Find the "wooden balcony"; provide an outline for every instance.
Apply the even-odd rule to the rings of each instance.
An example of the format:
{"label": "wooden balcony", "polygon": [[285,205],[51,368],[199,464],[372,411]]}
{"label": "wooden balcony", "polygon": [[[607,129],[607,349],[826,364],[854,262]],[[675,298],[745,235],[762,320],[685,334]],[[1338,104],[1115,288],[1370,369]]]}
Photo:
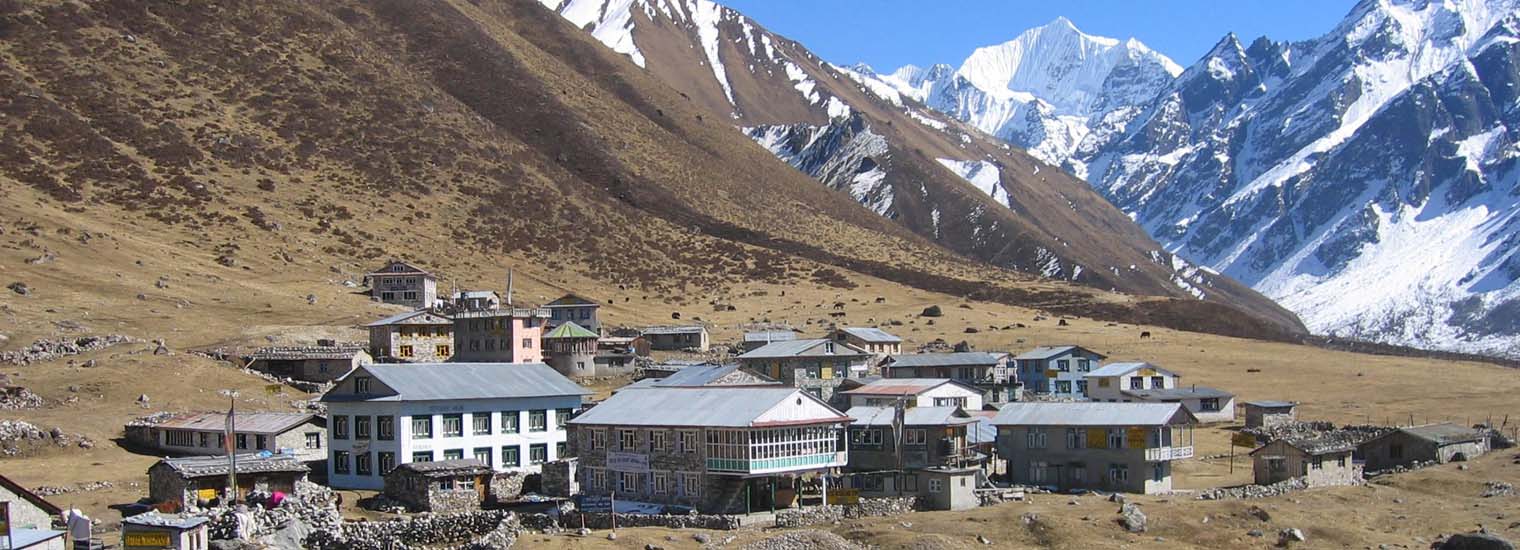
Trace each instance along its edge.
{"label": "wooden balcony", "polygon": [[1169,446],[1163,447],[1149,448],[1145,449],[1145,460],[1151,462],[1167,461],[1189,459],[1194,457],[1194,448],[1191,446]]}

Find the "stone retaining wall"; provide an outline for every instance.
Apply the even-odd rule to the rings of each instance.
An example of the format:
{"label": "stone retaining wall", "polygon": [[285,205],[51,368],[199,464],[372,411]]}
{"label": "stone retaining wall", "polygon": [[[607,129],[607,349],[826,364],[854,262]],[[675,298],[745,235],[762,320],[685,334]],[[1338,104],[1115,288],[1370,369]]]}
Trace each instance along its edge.
{"label": "stone retaining wall", "polygon": [[863,498],[857,505],[834,505],[794,510],[779,511],[776,515],[776,527],[799,527],[829,523],[846,519],[865,517],[894,516],[905,514],[914,511],[917,507],[917,497],[886,497],[882,498]]}
{"label": "stone retaining wall", "polygon": [[520,531],[520,523],[516,513],[492,510],[455,514],[426,516],[401,520],[377,522],[346,522],[337,530],[326,530],[314,532],[305,539],[303,547],[315,550],[403,550],[410,548],[443,546],[458,547],[486,538],[499,540],[509,538],[503,535]]}
{"label": "stone retaining wall", "polygon": [[[616,518],[618,527],[649,527],[690,528],[720,530],[734,530],[740,528],[742,523],[742,516],[702,514],[664,514],[658,515],[617,513]],[[592,529],[608,529],[612,527],[612,513],[585,513],[585,527]],[[563,518],[564,528],[580,528],[580,518],[578,513],[573,513]]]}

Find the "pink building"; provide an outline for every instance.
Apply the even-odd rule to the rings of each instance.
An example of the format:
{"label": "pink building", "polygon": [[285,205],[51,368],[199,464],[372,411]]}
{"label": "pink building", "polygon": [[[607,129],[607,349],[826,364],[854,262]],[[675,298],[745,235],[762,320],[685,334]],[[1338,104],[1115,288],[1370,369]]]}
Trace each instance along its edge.
{"label": "pink building", "polygon": [[544,326],[549,317],[547,309],[504,308],[497,310],[458,312],[454,317],[454,362],[485,362],[526,363],[543,361],[542,338]]}

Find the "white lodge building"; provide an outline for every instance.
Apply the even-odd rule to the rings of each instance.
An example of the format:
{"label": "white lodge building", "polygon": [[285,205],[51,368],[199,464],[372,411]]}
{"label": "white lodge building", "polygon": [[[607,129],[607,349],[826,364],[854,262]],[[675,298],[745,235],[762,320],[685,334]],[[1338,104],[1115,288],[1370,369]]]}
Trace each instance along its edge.
{"label": "white lodge building", "polygon": [[354,370],[321,398],[329,409],[328,485],[341,489],[384,489],[383,475],[399,464],[474,457],[499,472],[523,471],[538,472],[542,463],[568,456],[565,422],[581,408],[582,398],[589,392],[542,363],[433,363],[429,364],[367,365]]}

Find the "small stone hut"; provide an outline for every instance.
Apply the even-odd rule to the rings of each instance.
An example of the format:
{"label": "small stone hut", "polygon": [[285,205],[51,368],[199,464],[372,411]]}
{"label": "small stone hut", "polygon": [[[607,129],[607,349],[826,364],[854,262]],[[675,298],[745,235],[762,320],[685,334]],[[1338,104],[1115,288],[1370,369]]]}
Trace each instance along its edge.
{"label": "small stone hut", "polygon": [[1450,423],[1442,423],[1401,428],[1362,443],[1358,448],[1368,470],[1375,471],[1422,462],[1444,463],[1472,459],[1489,451],[1488,434],[1486,430],[1465,427]]}
{"label": "small stone hut", "polygon": [[[228,456],[205,456],[204,457],[164,458],[148,469],[150,498],[157,503],[174,502],[180,509],[224,498],[230,468]],[[250,491],[271,492],[278,491],[295,495],[298,483],[307,479],[310,469],[293,455],[279,454],[264,456],[257,454],[236,456],[237,500],[242,501]]]}
{"label": "small stone hut", "polygon": [[478,510],[489,495],[493,470],[478,460],[472,458],[425,462],[410,462],[399,465],[384,476],[384,493],[387,498],[405,504],[410,510],[440,513],[452,513]]}
{"label": "small stone hut", "polygon": [[1296,403],[1285,401],[1251,401],[1244,403],[1245,421],[1245,428],[1272,428],[1277,426],[1291,423],[1296,420]]}
{"label": "small stone hut", "polygon": [[1301,476],[1310,487],[1355,484],[1363,478],[1362,467],[1352,458],[1357,444],[1347,437],[1324,436],[1313,438],[1287,438],[1274,441],[1251,452],[1255,484],[1266,485]]}
{"label": "small stone hut", "polygon": [[172,514],[160,514],[154,510],[150,512],[122,519],[123,547],[128,549],[141,548],[164,548],[178,550],[208,550],[210,541],[208,518],[195,516]]}

